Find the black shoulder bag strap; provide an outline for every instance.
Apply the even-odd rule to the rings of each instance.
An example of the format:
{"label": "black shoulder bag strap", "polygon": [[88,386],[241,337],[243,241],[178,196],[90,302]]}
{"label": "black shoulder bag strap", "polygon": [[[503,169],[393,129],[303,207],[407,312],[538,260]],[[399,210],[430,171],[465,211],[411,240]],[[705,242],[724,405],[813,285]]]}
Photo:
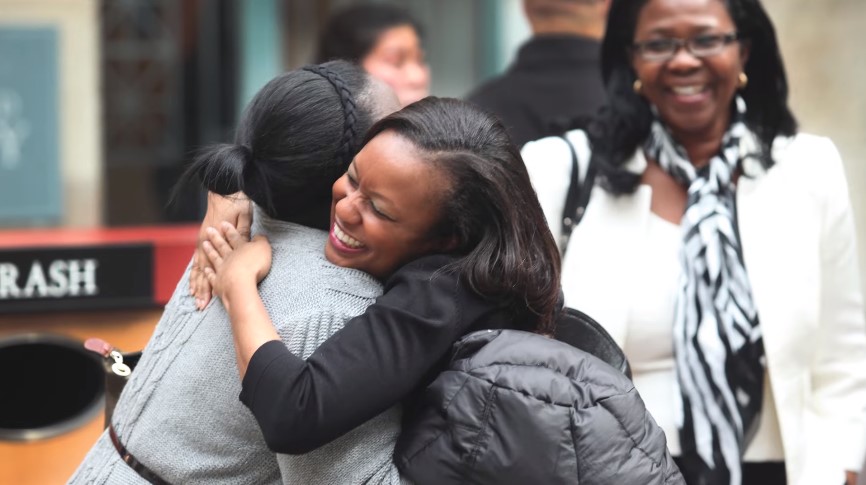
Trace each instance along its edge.
{"label": "black shoulder bag strap", "polygon": [[562,255],[564,256],[567,249],[570,236],[573,230],[582,218],[590,198],[595,177],[595,168],[591,161],[591,156],[587,163],[588,165],[586,175],[582,181],[580,179],[580,173],[576,151],[564,133],[561,137],[568,146],[571,154],[572,163],[571,178],[562,217],[561,241]]}

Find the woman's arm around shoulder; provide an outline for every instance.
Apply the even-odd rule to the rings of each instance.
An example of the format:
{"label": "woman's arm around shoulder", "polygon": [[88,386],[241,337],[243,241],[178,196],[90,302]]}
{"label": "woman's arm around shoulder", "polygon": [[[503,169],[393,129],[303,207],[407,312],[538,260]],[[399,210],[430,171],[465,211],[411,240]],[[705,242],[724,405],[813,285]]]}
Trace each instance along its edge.
{"label": "woman's arm around shoulder", "polygon": [[295,454],[306,453],[326,444],[403,400],[420,385],[439,361],[446,355],[454,341],[477,322],[495,311],[496,307],[477,296],[453,273],[444,268],[454,260],[447,256],[429,256],[410,263],[399,270],[386,282],[384,294],[363,314],[353,319],[321,345],[306,361],[292,354],[281,341],[271,341],[261,346],[252,357],[243,380],[241,399],[250,409],[261,427],[267,444],[275,452]]}

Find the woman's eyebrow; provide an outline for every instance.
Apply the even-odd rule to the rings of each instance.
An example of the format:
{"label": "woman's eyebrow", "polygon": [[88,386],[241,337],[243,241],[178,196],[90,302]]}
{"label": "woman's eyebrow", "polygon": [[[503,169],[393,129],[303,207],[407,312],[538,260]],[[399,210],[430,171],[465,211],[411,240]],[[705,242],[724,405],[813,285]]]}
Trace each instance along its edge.
{"label": "woman's eyebrow", "polygon": [[[696,23],[691,26],[691,30],[696,31],[705,31],[714,29],[718,27],[718,22],[714,22],[709,20],[701,23]],[[648,33],[651,34],[672,35],[675,28],[673,25],[663,25],[652,28]]]}

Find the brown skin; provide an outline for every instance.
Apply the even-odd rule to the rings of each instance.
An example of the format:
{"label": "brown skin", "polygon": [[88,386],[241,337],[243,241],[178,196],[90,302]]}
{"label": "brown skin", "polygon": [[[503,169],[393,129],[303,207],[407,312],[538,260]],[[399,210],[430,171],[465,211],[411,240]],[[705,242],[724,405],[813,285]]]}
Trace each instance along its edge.
{"label": "brown skin", "polygon": [[[719,150],[722,138],[730,123],[730,106],[738,88],[738,78],[748,57],[748,48],[734,42],[716,55],[701,58],[693,56],[686,48],[680,49],[673,58],[666,61],[645,61],[638,55],[633,56],[632,65],[642,84],[640,94],[658,109],[660,116],[697,167],[705,165]],[[686,39],[704,33],[729,33],[737,29],[721,0],[650,0],[643,8],[638,18],[634,37],[636,42],[660,38],[677,38]],[[653,161],[649,161],[648,167],[641,181],[653,188],[652,211],[663,218],[678,224],[685,208],[687,191]],[[686,95],[676,93],[675,89],[687,86],[699,86],[699,93]]]}
{"label": "brown skin", "polygon": [[[446,251],[454,244],[449,240],[436,240],[429,236],[440,221],[441,203],[452,188],[448,179],[424,160],[412,143],[388,130],[372,139],[357,155],[347,175],[335,182],[333,190],[332,223],[340,225],[345,233],[363,245],[352,250],[334,239],[337,235],[332,227],[325,253],[331,263],[364,271],[379,278],[385,278],[407,262],[426,254]],[[229,223],[223,222],[219,230],[212,228],[205,230],[209,240],[203,243],[202,247],[212,266],[204,271],[216,295],[220,296],[231,321],[239,370],[242,379],[253,355],[260,346],[279,337],[259,296],[257,285],[269,272],[271,265],[271,247],[265,237],[258,236],[249,242]]]}
{"label": "brown skin", "polygon": [[687,201],[687,191],[684,187],[666,172],[654,161],[648,161],[647,168],[642,176],[641,183],[652,187],[651,211],[665,220],[679,225],[684,213]]}
{"label": "brown skin", "polygon": [[[672,132],[674,137],[685,148],[695,166],[703,166],[718,151],[722,138],[730,123],[730,109],[733,98],[739,86],[738,78],[748,57],[748,48],[737,42],[726,46],[720,53],[706,57],[696,57],[682,47],[671,60],[663,61],[646,61],[636,54],[632,58],[632,65],[638,78],[642,84],[641,95],[658,108],[660,116]],[[635,42],[661,38],[687,39],[703,33],[729,33],[737,30],[723,3],[719,0],[650,0],[639,15],[634,36]],[[680,94],[674,90],[685,87],[696,87],[701,91],[696,94]]]}
{"label": "brown skin", "polygon": [[[446,245],[443,241],[429,238],[430,231],[440,219],[439,207],[445,194],[450,190],[450,183],[440,172],[425,161],[412,143],[391,131],[386,131],[374,137],[358,154],[345,175],[334,184],[331,217],[331,230],[325,252],[327,259],[336,265],[362,270],[380,279],[384,279],[402,265],[422,255],[441,251]],[[338,233],[353,239],[352,244],[359,247],[349,247],[337,238]]]}
{"label": "brown skin", "polygon": [[208,239],[207,227],[215,227],[221,222],[225,221],[237,228],[238,232],[248,240],[252,221],[252,203],[241,191],[228,196],[223,196],[209,191],[207,198],[208,203],[206,213],[200,229],[198,244],[194,253],[189,282],[191,295],[195,296],[196,307],[200,310],[206,307],[212,297],[212,290],[204,271],[210,264],[201,245]]}
{"label": "brown skin", "polygon": [[[190,287],[190,294],[194,295],[197,309],[201,310],[207,306],[213,295],[210,283],[205,273],[205,269],[211,268],[209,260],[205,254],[202,245],[207,238],[207,227],[216,227],[222,222],[227,222],[232,226],[236,227],[238,232],[248,241],[252,222],[253,214],[252,202],[242,191],[228,196],[221,196],[209,191],[207,211],[201,226],[199,236],[199,242],[194,253],[189,283]],[[399,105],[396,95],[392,89],[382,81],[374,78],[370,78],[370,95],[375,101],[371,114],[374,119],[379,119],[399,109]]]}

